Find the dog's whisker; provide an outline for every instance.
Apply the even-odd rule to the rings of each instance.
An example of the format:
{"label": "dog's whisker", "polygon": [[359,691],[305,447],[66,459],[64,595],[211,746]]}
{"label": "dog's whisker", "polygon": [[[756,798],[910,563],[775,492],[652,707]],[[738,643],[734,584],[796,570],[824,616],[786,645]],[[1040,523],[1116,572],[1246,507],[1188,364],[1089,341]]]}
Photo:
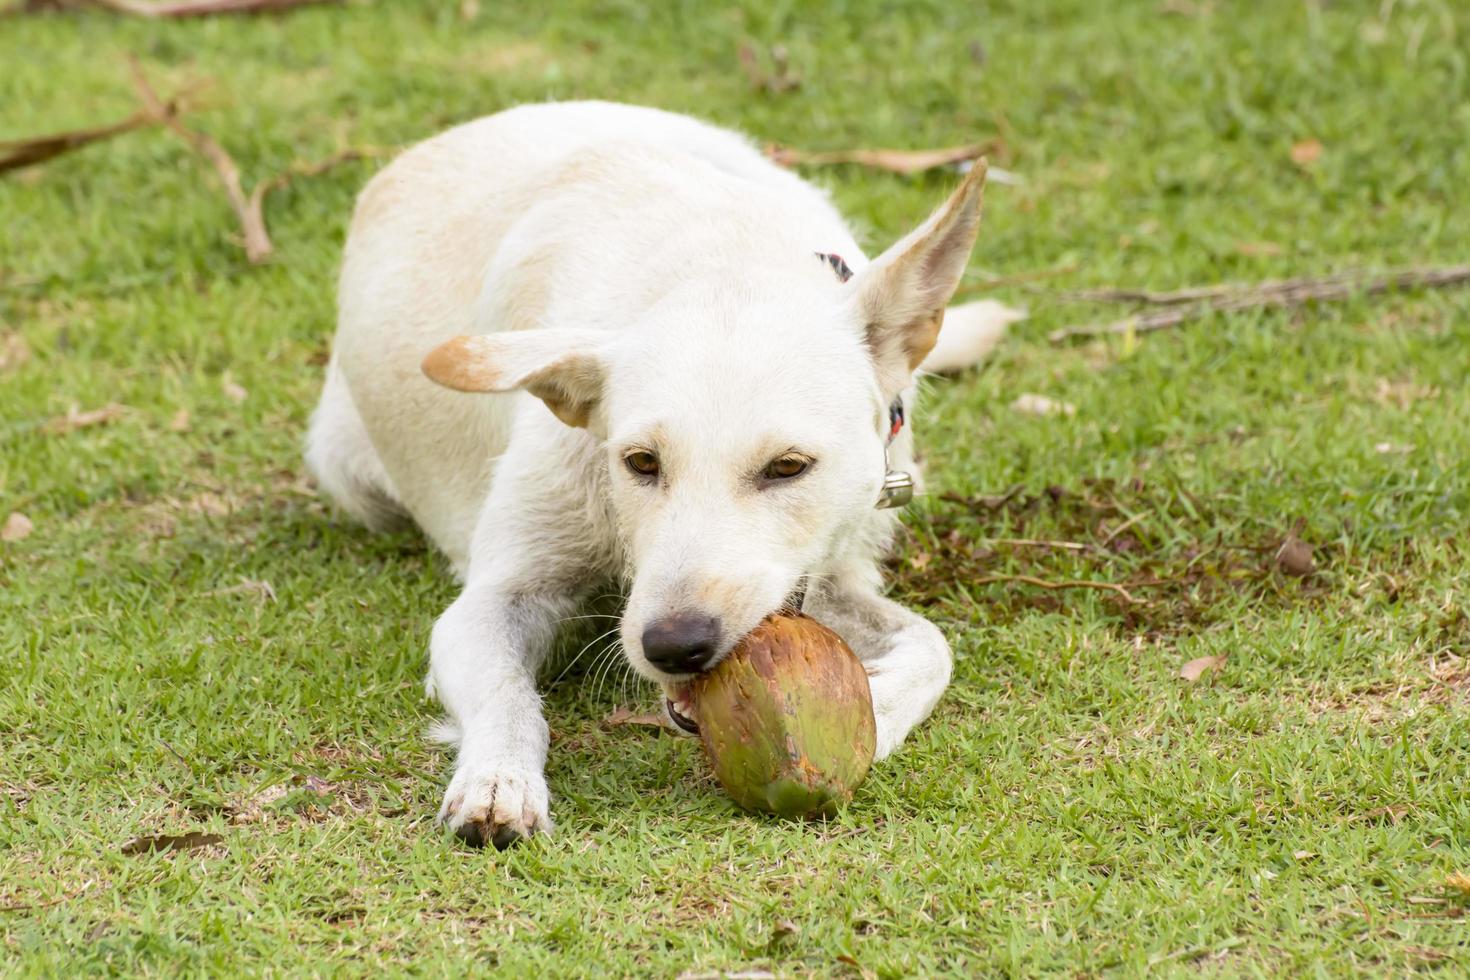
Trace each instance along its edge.
{"label": "dog's whisker", "polygon": [[595,664],[594,669],[596,673],[594,680],[593,700],[600,700],[609,673],[619,658],[621,651],[621,644],[617,641],[606,644],[597,654],[598,659]]}
{"label": "dog's whisker", "polygon": [[554,625],[560,625],[576,621],[597,619],[606,620],[621,620],[621,616],[616,614],[588,613],[564,617],[555,621]]}
{"label": "dog's whisker", "polygon": [[606,631],[588,642],[570,660],[551,683],[556,684],[579,662],[588,649],[600,641],[617,632],[620,626],[615,626],[611,629]]}

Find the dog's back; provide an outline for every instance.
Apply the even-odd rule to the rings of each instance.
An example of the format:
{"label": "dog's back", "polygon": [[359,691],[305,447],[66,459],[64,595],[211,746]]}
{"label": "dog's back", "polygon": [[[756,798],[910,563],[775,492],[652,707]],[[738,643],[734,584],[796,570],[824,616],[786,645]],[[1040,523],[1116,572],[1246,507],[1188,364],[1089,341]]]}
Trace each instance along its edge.
{"label": "dog's back", "polygon": [[505,445],[515,398],[467,399],[423,381],[417,370],[424,353],[455,334],[538,327],[551,315],[609,327],[672,285],[671,277],[690,277],[713,262],[739,272],[772,259],[784,227],[802,229],[787,251],[821,241],[859,261],[860,253],[824,194],[768,161],[741,136],[661,110],[597,102],[527,105],[460,126],[407,150],[367,185],[354,212],[341,275],[339,322],[326,390],[309,438],[308,461],[321,482],[352,514],[379,525],[396,509],[411,514],[458,566],[499,452]]}
{"label": "dog's back", "polygon": [[[600,102],[527,105],[459,126],[409,149],[373,178],[359,198],[347,243],[341,277],[339,323],[327,383],[308,441],[308,462],[323,487],[351,513],[373,526],[408,514],[459,567],[520,398],[467,398],[424,381],[417,368],[424,354],[452,336],[563,324],[619,330],[663,296],[701,282],[727,292],[748,283],[750,295],[831,287],[833,273],[814,253],[839,254],[854,273],[868,262],[825,193],[769,161],[745,138],[690,118],[658,110]],[[952,310],[932,364],[953,370],[980,359],[1013,315],[995,303]]]}

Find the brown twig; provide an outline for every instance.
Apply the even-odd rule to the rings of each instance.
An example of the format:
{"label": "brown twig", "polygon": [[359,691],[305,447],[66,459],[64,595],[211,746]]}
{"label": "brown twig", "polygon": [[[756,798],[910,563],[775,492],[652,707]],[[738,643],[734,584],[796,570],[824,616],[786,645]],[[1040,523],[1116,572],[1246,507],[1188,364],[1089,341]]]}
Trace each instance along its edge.
{"label": "brown twig", "polygon": [[945,502],[957,504],[971,510],[982,508],[988,511],[995,511],[1005,506],[1018,496],[1025,488],[1025,483],[1016,483],[1000,494],[994,495],[984,495],[976,497],[966,497],[951,491],[940,494],[939,499]]}
{"label": "brown twig", "polygon": [[1049,590],[1090,589],[1114,592],[1131,605],[1142,601],[1133,596],[1126,588],[1115,583],[1090,580],[1076,580],[1050,581],[1027,575],[1015,574],[995,574],[967,580],[967,584],[979,585],[1010,582],[1018,582]]}
{"label": "brown twig", "polygon": [[296,178],[318,176],[344,163],[366,159],[379,158],[395,151],[391,148],[372,146],[363,146],[344,149],[324,159],[308,163],[298,163],[270,178],[258,182],[249,196],[247,204],[253,222],[265,228],[264,205],[266,196],[273,191],[285,188]]}
{"label": "brown twig", "polygon": [[41,902],[20,904],[11,904],[0,906],[0,913],[30,911],[53,907],[78,897],[95,886],[96,880],[89,880],[80,887],[57,898]]}
{"label": "brown twig", "polygon": [[163,0],[159,2],[146,2],[142,0],[49,0],[44,5],[48,9],[88,7],[102,8],[117,13],[156,19],[174,19],[227,14],[256,14],[280,12],[303,6],[341,3],[341,0]]}
{"label": "brown twig", "polygon": [[954,295],[961,296],[1017,285],[1021,285],[1069,274],[1077,270],[1075,263],[1055,268],[961,284]]}
{"label": "brown twig", "polygon": [[43,162],[93,143],[159,123],[147,112],[138,112],[119,122],[110,125],[0,142],[0,172],[21,168]]}
{"label": "brown twig", "polygon": [[1031,547],[1057,550],[1080,551],[1089,550],[1092,546],[1085,543],[1055,540],[1016,538],[989,538],[989,544],[1013,547]]}
{"label": "brown twig", "polygon": [[927,150],[861,149],[834,151],[810,151],[773,144],[767,146],[764,153],[781,166],[810,165],[856,164],[906,175],[977,159],[998,149],[1000,141],[992,140],[981,143]]}
{"label": "brown twig", "polygon": [[285,171],[257,183],[248,196],[244,191],[238,166],[220,144],[208,135],[185,127],[173,112],[161,103],[135,58],[130,58],[130,68],[134,86],[144,104],[146,113],[160,121],[212,164],[220,178],[243,233],[247,259],[252,264],[261,264],[269,258],[274,248],[264,219],[264,203],[268,193],[286,187],[293,179],[319,175],[345,162],[383,156],[393,150],[375,146],[347,148],[320,161],[294,164]]}
{"label": "brown twig", "polygon": [[182,96],[176,95],[158,104],[161,114],[148,108],[137,111],[125,119],[113,124],[0,142],[0,173],[41,163],[89,145],[139,129],[164,124],[166,118],[180,116],[185,110]]}
{"label": "brown twig", "polygon": [[247,258],[253,264],[259,264],[268,258],[274,248],[259,213],[252,210],[241,184],[239,168],[222,146],[208,135],[185,127],[176,116],[167,113],[136,59],[130,57],[129,61],[134,87],[147,110],[153,112],[161,118],[165,125],[213,165],[220,178],[243,231]]}
{"label": "brown twig", "polygon": [[1051,343],[1058,344],[1074,339],[1111,335],[1144,333],[1167,329],[1207,313],[1269,307],[1294,306],[1313,301],[1341,300],[1356,295],[1369,295],[1413,287],[1443,287],[1470,281],[1470,265],[1412,268],[1376,276],[1359,273],[1347,273],[1321,278],[1307,278],[1265,283],[1255,287],[1217,287],[1158,294],[1122,290],[1110,292],[1111,297],[1167,305],[1172,308],[1157,313],[1132,317],[1114,322],[1058,329],[1047,336]]}

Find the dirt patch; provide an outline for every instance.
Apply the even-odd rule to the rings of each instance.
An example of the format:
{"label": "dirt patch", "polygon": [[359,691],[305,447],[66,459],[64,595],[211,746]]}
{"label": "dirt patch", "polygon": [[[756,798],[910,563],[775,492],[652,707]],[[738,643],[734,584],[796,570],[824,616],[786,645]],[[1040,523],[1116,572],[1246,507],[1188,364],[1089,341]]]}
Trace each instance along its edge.
{"label": "dirt patch", "polygon": [[1310,541],[1301,521],[1286,520],[1277,528],[1261,527],[1221,511],[1216,502],[1199,497],[1182,488],[1100,479],[1071,488],[1052,486],[1034,495],[1015,489],[992,496],[941,495],[943,507],[912,525],[889,562],[896,593],[905,602],[928,607],[957,599],[982,607],[991,622],[1007,622],[1026,611],[1061,612],[1083,592],[1093,593],[1117,615],[1124,630],[1147,637],[1164,637],[1205,626],[1228,613],[1224,599],[1240,596],[1277,605],[1315,601],[1332,593],[1331,578],[1344,570],[1345,562],[1336,544]]}

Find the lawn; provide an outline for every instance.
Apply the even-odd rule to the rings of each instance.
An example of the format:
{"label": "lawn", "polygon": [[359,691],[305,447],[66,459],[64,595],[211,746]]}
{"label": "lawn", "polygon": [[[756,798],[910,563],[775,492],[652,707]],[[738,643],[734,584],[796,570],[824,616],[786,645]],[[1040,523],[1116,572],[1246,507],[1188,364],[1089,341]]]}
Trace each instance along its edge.
{"label": "lawn", "polygon": [[[108,122],[134,111],[128,53],[165,93],[208,80],[189,123],[216,136],[253,182],[349,146],[402,146],[457,122],[531,99],[605,97],[686,111],[803,149],[922,148],[999,138],[992,162],[1020,180],[992,186],[970,282],[1032,311],[983,370],[934,385],[918,424],[930,481],[893,563],[894,593],[940,623],[957,652],[955,682],[935,714],[827,825],[778,824],[738,813],[706,775],[697,744],[648,727],[606,724],[614,708],[651,709],[655,698],[585,631],[569,637],[548,696],[555,834],[504,853],[468,850],[433,823],[451,760],[423,736],[436,711],[422,694],[429,628],[456,585],[417,535],[375,536],[340,519],[312,492],[298,452],[332,334],[334,277],[352,197],[381,159],[347,163],[273,193],[265,206],[276,254],[251,266],[213,172],[167,131],[136,132],[0,179],[0,515],[25,514],[0,548],[0,967],[5,973],[679,975],[1366,974],[1470,970],[1470,288],[1418,290],[1290,309],[1219,314],[1154,334],[1052,345],[1049,330],[1126,313],[1064,296],[1085,287],[1182,286],[1466,260],[1470,234],[1470,9],[1455,0],[750,3],[744,9],[628,0],[441,4],[359,0],[275,17],[158,22],[93,10],[0,18],[0,139]],[[878,249],[920,219],[956,177],[811,168]],[[756,90],[740,63],[744,43],[768,72],[780,44],[800,86]],[[1075,413],[1039,416],[1014,407],[1022,393],[1071,404]],[[1123,583],[1130,589],[1046,588],[1002,576]],[[1281,544],[1313,565],[1307,576],[1281,568]],[[147,853],[147,838],[187,834],[176,851]],[[1204,656],[1214,665],[1191,683],[1180,668]]]}

